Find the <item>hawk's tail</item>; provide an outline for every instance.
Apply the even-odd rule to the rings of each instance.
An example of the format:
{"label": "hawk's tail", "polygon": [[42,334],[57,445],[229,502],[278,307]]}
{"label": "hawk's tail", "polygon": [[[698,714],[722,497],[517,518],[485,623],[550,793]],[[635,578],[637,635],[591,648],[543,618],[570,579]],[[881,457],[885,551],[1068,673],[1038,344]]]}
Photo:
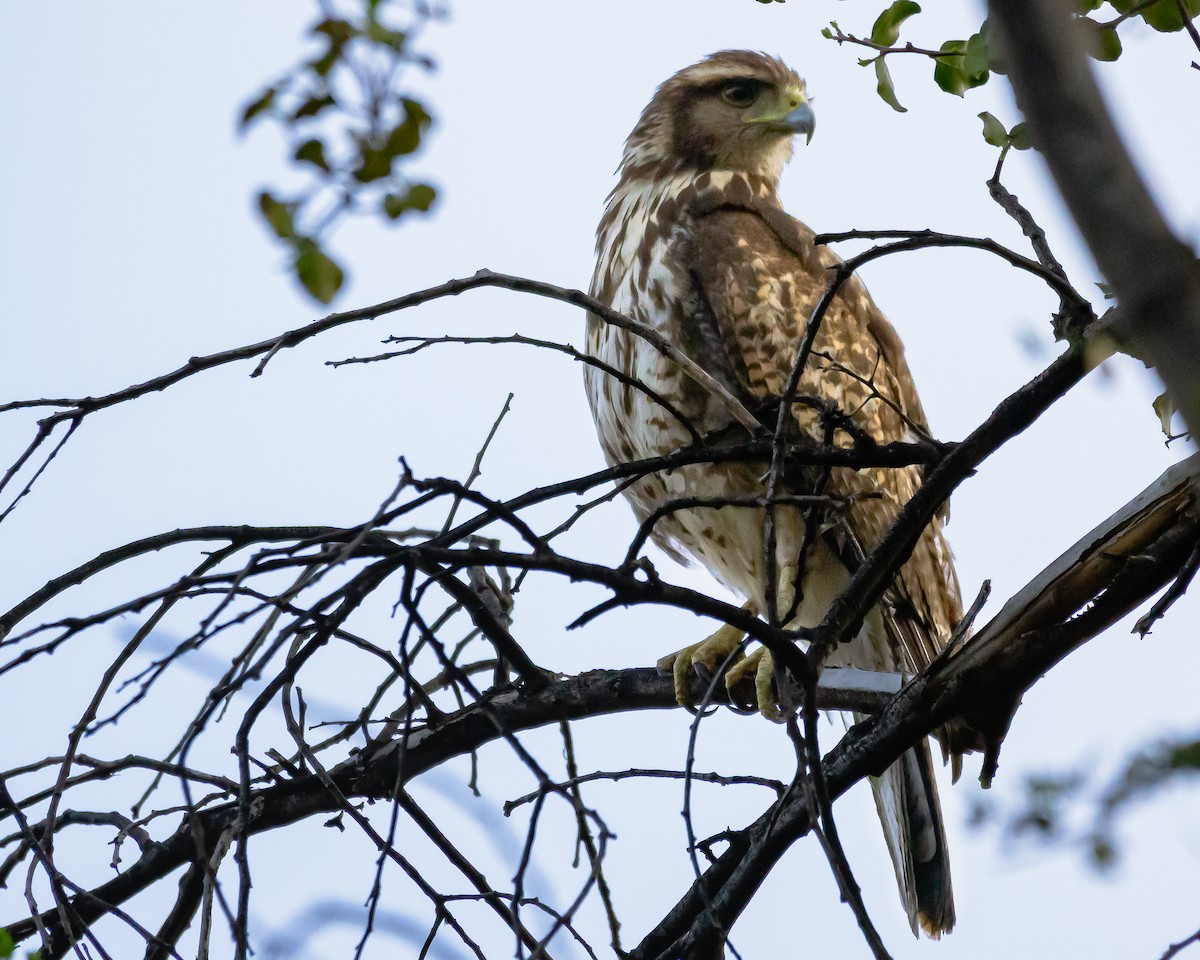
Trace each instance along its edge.
{"label": "hawk's tail", "polygon": [[871,779],[872,790],[895,869],[900,891],[914,934],[921,930],[935,939],[954,928],[955,916],[949,858],[928,740],[923,742],[906,752],[879,777]]}

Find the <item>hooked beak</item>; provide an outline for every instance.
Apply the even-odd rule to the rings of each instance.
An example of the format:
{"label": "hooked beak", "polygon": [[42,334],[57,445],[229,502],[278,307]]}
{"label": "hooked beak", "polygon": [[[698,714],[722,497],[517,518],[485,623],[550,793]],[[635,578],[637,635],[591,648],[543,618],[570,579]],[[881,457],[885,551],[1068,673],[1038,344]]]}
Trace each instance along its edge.
{"label": "hooked beak", "polygon": [[810,142],[815,126],[815,116],[808,100],[800,90],[790,91],[789,102],[790,112],[781,115],[770,113],[749,119],[746,123],[761,124],[771,131],[794,136],[802,133],[807,135],[806,142]]}
{"label": "hooked beak", "polygon": [[794,135],[802,133],[806,134],[806,143],[811,142],[812,135],[815,127],[815,116],[808,101],[802,102],[781,120],[781,124],[789,129]]}

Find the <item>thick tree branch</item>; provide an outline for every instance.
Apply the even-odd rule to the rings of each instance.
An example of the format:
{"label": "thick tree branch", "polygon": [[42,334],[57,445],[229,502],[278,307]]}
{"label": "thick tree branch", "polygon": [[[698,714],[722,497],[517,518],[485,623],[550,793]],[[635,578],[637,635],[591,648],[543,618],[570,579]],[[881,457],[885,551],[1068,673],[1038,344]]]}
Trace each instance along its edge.
{"label": "thick tree branch", "polygon": [[[673,679],[650,667],[615,671],[596,671],[552,681],[533,697],[512,688],[450,716],[435,728],[417,728],[365,755],[358,755],[330,772],[330,777],[344,798],[388,799],[397,788],[448,759],[468,753],[503,735],[568,720],[646,709],[676,708]],[[196,862],[194,825],[186,821],[169,840],[149,845],[140,858],[117,877],[91,892],[71,899],[82,924],[91,924],[109,912],[107,904],[121,904],[183,865]],[[342,806],[317,776],[303,776],[252,792],[251,803],[263,811],[248,824],[248,834],[257,834],[318,814],[337,812]],[[831,709],[879,710],[891,697],[897,677],[889,674],[829,670],[828,679],[818,691],[820,706]],[[193,814],[205,836],[218,836],[238,820],[239,804],[235,801]],[[7,929],[18,942],[37,932],[34,918],[10,924]],[[56,911],[49,911],[42,921],[61,936]],[[698,679],[696,695],[703,695]]]}
{"label": "thick tree branch", "polygon": [[[935,663],[930,671],[911,681],[881,713],[854,727],[823,761],[829,794],[835,799],[865,774],[877,775],[914,743],[954,716],[995,708],[1010,716],[1013,703],[1054,664],[1133,609],[1178,574],[1200,538],[1200,519],[1189,479],[1198,457],[1176,466],[1060,556],[1011,601],[958,655]],[[788,846],[811,828],[811,809],[804,798],[788,794],[746,829],[729,835],[729,847],[630,956],[635,960],[662,960],[692,956],[710,940],[712,925],[729,930]]]}
{"label": "thick tree branch", "polygon": [[813,638],[808,655],[813,666],[822,663],[830,647],[842,638],[854,636],[866,614],[878,601],[910,554],[926,525],[956,487],[1005,442],[1025,430],[1052,404],[1070,389],[1086,372],[1081,345],[1074,345],[1031,382],[1002,401],[988,418],[934,468],[913,497],[905,504],[892,528],[881,543],[854,574],[850,583],[830,607]]}

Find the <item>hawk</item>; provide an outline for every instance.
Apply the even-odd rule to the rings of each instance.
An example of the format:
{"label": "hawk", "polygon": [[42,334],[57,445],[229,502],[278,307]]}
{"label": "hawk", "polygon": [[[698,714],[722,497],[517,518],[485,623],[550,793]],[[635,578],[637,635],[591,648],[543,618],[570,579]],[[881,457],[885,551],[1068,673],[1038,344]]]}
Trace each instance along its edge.
{"label": "hawk", "polygon": [[[780,60],[754,52],[724,50],[678,72],[659,87],[626,142],[618,178],[598,228],[592,296],[661,335],[749,408],[782,399],[809,321],[839,258],[815,242],[812,230],[783,212],[776,188],[796,134],[813,132],[814,118],[802,79]],[[657,543],[676,559],[694,558],[746,601],[747,610],[794,627],[816,626],[863,556],[877,546],[919,484],[921,468],[806,468],[788,480],[788,504],[774,507],[775,557],[769,564],[764,527],[767,463],[696,464],[647,476],[625,491],[639,521],[662,509],[652,532]],[[863,434],[881,443],[927,436],[926,420],[898,336],[855,276],[844,282],[820,324],[792,406],[796,434],[818,444],[849,447]],[[703,436],[733,426],[728,406],[677,363],[636,334],[588,315],[587,353],[624,376],[587,365],[586,387],[604,454],[610,465],[663,455],[689,445],[691,435],[681,417]],[[873,670],[918,672],[943,648],[961,615],[960,592],[939,516],[928,526],[894,583],[854,639],[834,652],[829,662]],[[953,928],[955,916],[947,851],[928,742],[922,741],[871,783],[911,926],[935,937]],[[677,698],[686,703],[688,671],[739,660],[743,635],[726,625],[707,640],[665,659],[675,670]],[[762,712],[775,713],[770,654],[760,650],[729,669],[729,685],[754,675]],[[685,497],[691,508],[669,508]]]}

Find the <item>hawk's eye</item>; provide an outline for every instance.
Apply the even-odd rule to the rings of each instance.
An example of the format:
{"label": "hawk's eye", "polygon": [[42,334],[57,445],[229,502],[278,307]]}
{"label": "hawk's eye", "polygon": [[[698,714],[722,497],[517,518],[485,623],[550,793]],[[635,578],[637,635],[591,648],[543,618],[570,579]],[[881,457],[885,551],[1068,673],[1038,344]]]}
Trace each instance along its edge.
{"label": "hawk's eye", "polygon": [[753,104],[758,97],[763,85],[759,82],[752,80],[736,80],[725,85],[721,90],[721,96],[727,103],[740,108],[747,107]]}

